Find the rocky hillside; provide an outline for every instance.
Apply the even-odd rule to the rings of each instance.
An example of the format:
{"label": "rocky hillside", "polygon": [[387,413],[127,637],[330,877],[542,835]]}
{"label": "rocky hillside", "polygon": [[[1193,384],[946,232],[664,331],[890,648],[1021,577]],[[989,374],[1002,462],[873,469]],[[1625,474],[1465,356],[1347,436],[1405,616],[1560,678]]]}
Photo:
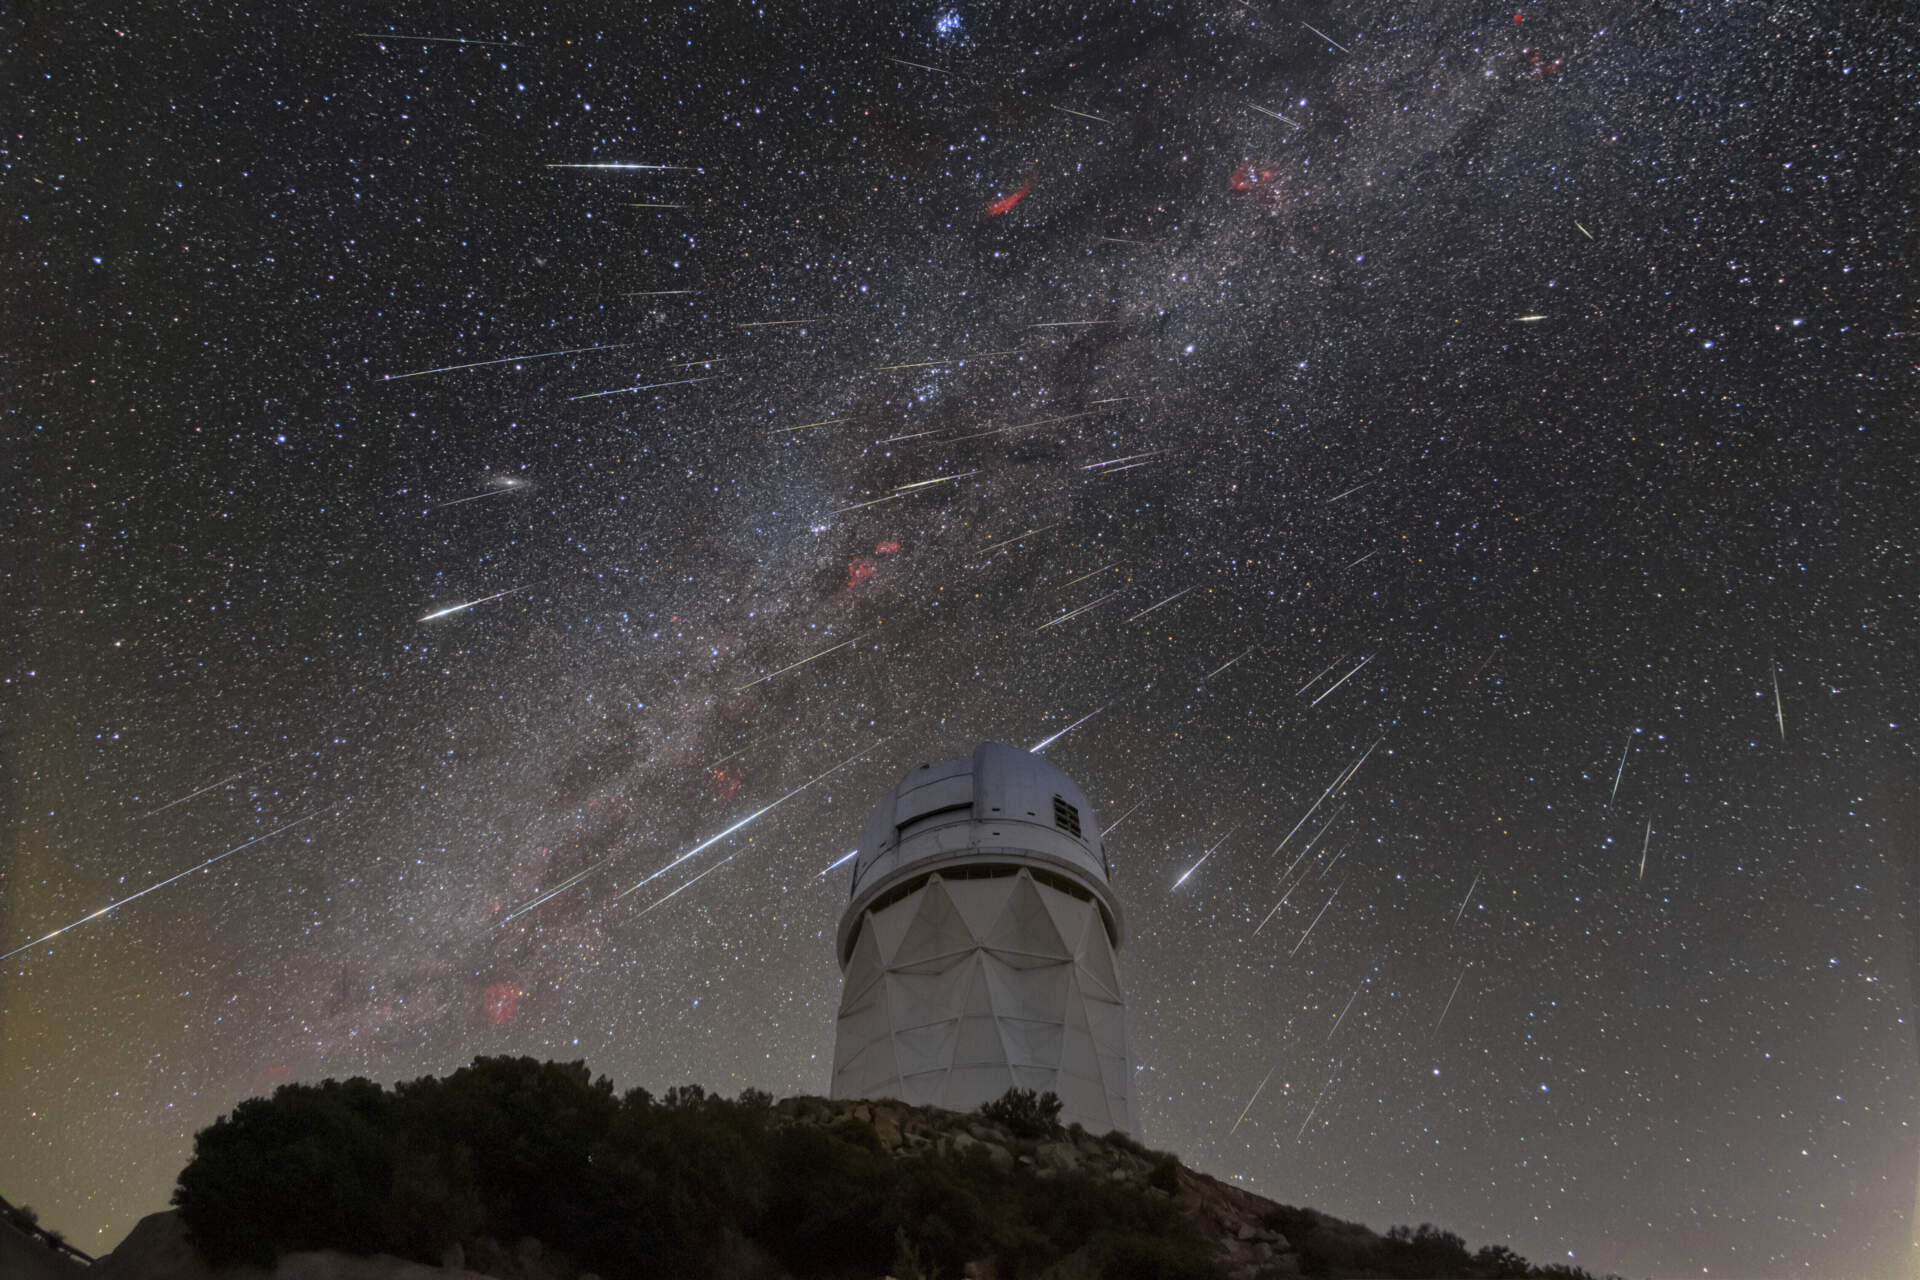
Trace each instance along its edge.
{"label": "rocky hillside", "polygon": [[1592,1279],[1570,1267],[1537,1268],[1500,1246],[1469,1252],[1460,1237],[1426,1226],[1378,1235],[1362,1226],[1278,1204],[1191,1170],[1119,1133],[1097,1136],[1056,1124],[1057,1101],[1015,1092],[969,1115],[882,1101],[711,1097],[691,1085],[656,1100],[639,1089],[619,1098],[581,1065],[484,1058],[450,1076],[384,1088],[362,1080],[282,1087],[272,1099],[252,1099],[199,1135],[174,1197],[178,1212],[153,1215],[85,1275],[110,1280],[638,1280],[880,1280],[1284,1280],[1292,1276]]}

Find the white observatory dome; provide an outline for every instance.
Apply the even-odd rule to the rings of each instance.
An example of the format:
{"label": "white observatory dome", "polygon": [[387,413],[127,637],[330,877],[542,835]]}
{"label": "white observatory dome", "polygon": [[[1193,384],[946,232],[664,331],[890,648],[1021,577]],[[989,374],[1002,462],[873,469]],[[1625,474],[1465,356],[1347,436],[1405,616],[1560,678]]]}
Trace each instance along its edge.
{"label": "white observatory dome", "polygon": [[988,742],[965,758],[914,768],[873,810],[854,861],[850,901],[838,929],[837,952],[844,976],[831,1089],[834,1098],[888,1097],[965,1112],[1016,1087],[1055,1093],[1062,1101],[1061,1120],[1095,1132],[1135,1132],[1122,991],[1116,959],[1124,925],[1090,804],[1072,780],[1038,755]]}

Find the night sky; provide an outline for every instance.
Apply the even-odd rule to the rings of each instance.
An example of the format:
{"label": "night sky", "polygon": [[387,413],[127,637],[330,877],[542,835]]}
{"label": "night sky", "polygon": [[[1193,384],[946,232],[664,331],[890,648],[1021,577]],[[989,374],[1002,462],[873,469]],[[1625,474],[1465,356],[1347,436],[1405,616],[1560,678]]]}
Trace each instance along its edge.
{"label": "night sky", "polygon": [[1263,1194],[1373,1224],[1427,1221],[1534,1258],[1643,1275],[1888,1275],[1906,1263],[1915,1190],[1916,649],[1916,30],[1904,5],[1780,3],[951,4],[346,10],[22,4],[3,20],[0,626],[0,1192],[96,1252],[164,1204],[197,1128],[280,1082],[446,1073],[481,1053],[582,1059],[620,1085],[825,1093],[840,980],[831,943],[865,813],[907,769],[991,739],[1044,751],[1093,798],[1128,918],[1124,967],[1144,1139]]}

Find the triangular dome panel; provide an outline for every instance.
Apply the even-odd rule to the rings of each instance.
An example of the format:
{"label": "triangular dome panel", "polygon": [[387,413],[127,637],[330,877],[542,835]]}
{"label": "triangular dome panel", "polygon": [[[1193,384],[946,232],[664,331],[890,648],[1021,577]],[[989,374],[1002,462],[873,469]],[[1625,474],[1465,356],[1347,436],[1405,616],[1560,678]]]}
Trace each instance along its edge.
{"label": "triangular dome panel", "polygon": [[1105,997],[1117,1002],[1123,999],[1118,969],[1105,929],[1096,912],[1090,926],[1079,956],[1079,964],[1091,987]]}
{"label": "triangular dome panel", "polygon": [[953,903],[975,938],[984,940],[1005,909],[1006,902],[1016,883],[1016,877],[1011,874],[984,878],[945,881],[947,890]]}
{"label": "triangular dome panel", "polygon": [[1022,958],[1036,959],[1042,962],[1072,959],[1072,952],[1063,940],[1031,877],[1023,872],[1016,880],[1005,907],[985,940],[987,946],[1010,963],[1019,964]]}
{"label": "triangular dome panel", "polygon": [[881,911],[869,913],[862,922],[862,933],[872,931],[880,954],[884,962],[891,963],[906,932],[916,913],[917,902],[912,895],[905,900],[894,903]]}
{"label": "triangular dome panel", "polygon": [[978,944],[951,900],[941,879],[935,875],[919,893],[917,910],[890,962],[890,967],[899,970],[939,971],[977,948]]}

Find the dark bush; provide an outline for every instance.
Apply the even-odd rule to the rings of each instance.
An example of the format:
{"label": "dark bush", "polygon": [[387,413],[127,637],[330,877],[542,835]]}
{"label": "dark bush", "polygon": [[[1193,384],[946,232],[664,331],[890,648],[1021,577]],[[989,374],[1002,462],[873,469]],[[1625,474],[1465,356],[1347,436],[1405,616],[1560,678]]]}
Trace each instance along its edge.
{"label": "dark bush", "polygon": [[1012,1088],[995,1101],[982,1104],[978,1112],[987,1120],[1000,1126],[1016,1139],[1039,1139],[1059,1136],[1063,1132],[1058,1120],[1062,1102],[1053,1092],[1037,1094],[1031,1089]]}
{"label": "dark bush", "polygon": [[271,1265],[278,1252],[319,1249],[365,1250],[371,1234],[368,1225],[386,1221],[393,1182],[392,1118],[394,1099],[368,1080],[356,1079],[313,1086],[283,1085],[271,1099],[250,1099],[195,1137],[195,1156],[182,1173],[171,1201],[180,1209],[190,1238],[202,1255],[215,1264],[243,1262]]}
{"label": "dark bush", "polygon": [[[390,1254],[434,1264],[451,1243],[504,1267],[512,1243],[529,1236],[541,1242],[553,1274],[592,1271],[611,1280],[668,1275],[687,1280],[783,1272],[802,1280],[885,1274],[957,1277],[969,1261],[988,1261],[1001,1276],[1035,1276],[1071,1257],[1066,1269],[1124,1280],[1219,1280],[1216,1249],[1170,1200],[1136,1184],[1067,1171],[1044,1179],[1027,1167],[998,1168],[979,1145],[962,1154],[888,1153],[872,1124],[844,1114],[826,1125],[802,1121],[751,1089],[734,1102],[686,1085],[657,1101],[640,1089],[620,1097],[582,1065],[484,1057],[446,1079],[421,1079],[386,1091],[364,1080],[281,1087],[271,1099],[247,1101],[200,1134],[174,1195],[190,1237],[210,1262],[272,1264],[278,1254],[311,1249]],[[1295,1243],[1308,1276],[1452,1275],[1590,1280],[1572,1269],[1533,1269],[1509,1251],[1488,1249],[1469,1258],[1459,1237],[1428,1226],[1380,1235],[1309,1210],[1276,1208],[1265,1222]],[[1057,1097],[1012,1090],[981,1113],[1022,1140],[1059,1135]],[[1150,1158],[1149,1186],[1171,1193],[1179,1186],[1179,1162],[1126,1140],[1117,1144]]]}

